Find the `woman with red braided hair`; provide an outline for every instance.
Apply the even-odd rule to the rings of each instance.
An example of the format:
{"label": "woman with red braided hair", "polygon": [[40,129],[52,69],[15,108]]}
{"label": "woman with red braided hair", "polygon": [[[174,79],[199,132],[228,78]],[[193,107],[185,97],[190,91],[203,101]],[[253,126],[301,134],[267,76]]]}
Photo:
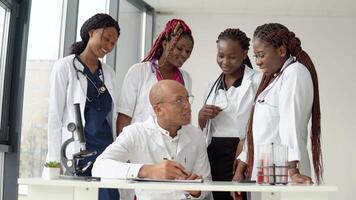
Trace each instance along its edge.
{"label": "woman with red braided hair", "polygon": [[146,57],[143,61],[132,66],[127,73],[123,82],[121,94],[119,101],[119,113],[117,121],[117,133],[119,134],[123,128],[131,123],[145,121],[150,115],[154,115],[154,113],[149,102],[148,94],[152,86],[158,81],[165,79],[170,79],[178,81],[185,86],[190,94],[191,94],[192,81],[190,75],[184,70],[180,69],[185,62],[190,56],[193,49],[194,42],[191,31],[187,24],[182,20],[178,19],[174,19],[167,22],[165,29],[160,34]]}
{"label": "woman with red braided hair", "polygon": [[[204,132],[207,137],[208,155],[211,167],[211,172],[213,181],[231,181],[235,171],[236,161],[236,157],[241,152],[246,134],[247,124],[255,95],[262,75],[253,69],[249,58],[247,54],[250,46],[250,40],[242,30],[238,29],[228,28],[219,34],[217,42],[217,55],[216,60],[222,72],[216,80],[207,87],[204,104],[199,113],[199,123]],[[213,192],[214,200],[227,200],[232,199],[230,192]]]}
{"label": "woman with red braided hair", "polygon": [[294,33],[290,31],[283,25],[276,23],[269,23],[257,27],[254,33],[253,42],[253,46],[256,62],[264,74],[256,95],[255,104],[251,112],[247,134],[247,158],[240,157],[241,161],[236,170],[236,174],[242,174],[245,169],[247,163],[247,175],[252,179],[256,179],[256,172],[257,160],[256,147],[265,144],[285,144],[288,148],[288,152],[289,174],[292,182],[297,183],[312,183],[310,164],[307,147],[308,129],[308,124],[311,118],[311,143],[314,171],[317,183],[321,182],[323,169],[322,164],[322,157],[320,139],[320,112],[318,80],[314,65],[309,56],[302,48],[300,39],[296,37]]}

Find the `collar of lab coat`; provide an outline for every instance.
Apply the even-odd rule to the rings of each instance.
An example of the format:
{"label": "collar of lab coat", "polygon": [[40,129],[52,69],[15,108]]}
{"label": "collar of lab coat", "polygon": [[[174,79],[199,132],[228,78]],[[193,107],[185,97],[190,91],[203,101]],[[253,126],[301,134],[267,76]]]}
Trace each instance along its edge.
{"label": "collar of lab coat", "polygon": [[[74,91],[74,95],[73,99],[74,103],[80,103],[81,107],[81,110],[84,110],[84,105],[86,100],[87,86],[87,80],[85,76],[81,73],[76,71],[75,69],[76,68],[78,69],[76,70],[82,71],[84,70],[84,66],[81,64],[79,60],[75,58],[75,55],[73,55],[73,59],[75,67],[73,66],[73,75],[75,76],[75,80],[79,79],[78,83],[77,81],[78,87],[75,88],[79,91]],[[71,65],[73,65],[74,64],[72,62]],[[78,78],[77,76],[78,74]]]}
{"label": "collar of lab coat", "polygon": [[[144,122],[148,130],[148,132],[149,136],[160,146],[163,148],[167,148],[166,147],[161,134],[163,134],[159,128],[157,123],[156,125],[155,118],[151,116]],[[182,126],[181,129],[178,130],[179,138],[177,152],[177,156],[179,155],[180,151],[184,149],[191,141],[191,140],[188,134],[190,133],[187,131],[186,130],[186,126]]]}
{"label": "collar of lab coat", "polygon": [[283,72],[285,69],[287,67],[294,61],[294,56],[293,58],[292,56],[288,58],[283,65],[280,71],[281,73],[282,71],[282,73],[277,76],[273,81],[273,82],[268,85],[264,91],[266,91],[272,88],[277,80],[281,77],[279,76],[282,76]]}

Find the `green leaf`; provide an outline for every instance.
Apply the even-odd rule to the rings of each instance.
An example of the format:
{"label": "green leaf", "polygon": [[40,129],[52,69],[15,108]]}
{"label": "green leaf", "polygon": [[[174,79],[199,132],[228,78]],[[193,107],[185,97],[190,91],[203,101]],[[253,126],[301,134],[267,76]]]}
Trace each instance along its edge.
{"label": "green leaf", "polygon": [[51,162],[47,162],[43,165],[46,167],[51,168],[59,168],[60,166],[60,162],[54,161],[49,161]]}

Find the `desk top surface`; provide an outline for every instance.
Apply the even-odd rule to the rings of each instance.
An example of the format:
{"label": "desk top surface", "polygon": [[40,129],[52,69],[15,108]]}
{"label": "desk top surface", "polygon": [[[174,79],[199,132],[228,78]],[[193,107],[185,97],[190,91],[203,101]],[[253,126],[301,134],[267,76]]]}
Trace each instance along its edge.
{"label": "desk top surface", "polygon": [[40,178],[19,178],[17,183],[21,185],[38,186],[52,186],[75,187],[98,188],[116,188],[129,189],[170,190],[190,190],[213,191],[239,191],[262,192],[333,192],[338,190],[338,186],[328,185],[305,185],[299,184],[277,185],[273,186],[269,185],[259,185],[255,183],[246,183],[215,181],[205,181],[202,183],[187,183],[165,182],[140,182],[127,180],[109,179],[103,179],[99,182],[93,181],[65,180],[61,179],[47,180]]}

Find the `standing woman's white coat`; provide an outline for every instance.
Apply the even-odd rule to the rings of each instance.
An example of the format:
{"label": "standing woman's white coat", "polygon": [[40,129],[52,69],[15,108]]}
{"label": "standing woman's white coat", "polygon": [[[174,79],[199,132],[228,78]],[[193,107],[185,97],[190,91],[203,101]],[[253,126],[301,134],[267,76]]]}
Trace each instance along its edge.
{"label": "standing woman's white coat", "polygon": [[190,56],[194,46],[194,40],[190,28],[183,20],[177,19],[172,19],[166,23],[165,29],[160,33],[154,44],[145,59],[140,63],[134,64],[129,70],[126,75],[122,85],[122,89],[118,107],[119,113],[117,121],[117,133],[119,134],[124,127],[135,122],[142,122],[154,114],[149,101],[148,94],[152,86],[157,82],[165,79],[176,80],[185,86],[191,96],[192,81],[190,76],[186,71],[181,69],[183,65]]}
{"label": "standing woman's white coat", "polygon": [[[48,125],[48,152],[46,161],[60,161],[60,150],[62,143],[71,137],[72,133],[67,130],[68,123],[75,122],[74,109],[74,104],[79,103],[80,104],[83,126],[85,126],[84,107],[85,107],[87,87],[87,79],[79,72],[78,74],[79,80],[78,80],[76,71],[73,66],[73,60],[78,70],[83,71],[83,65],[78,60],[74,59],[74,55],[70,55],[55,62],[51,75],[49,102]],[[108,121],[112,127],[113,140],[116,138],[116,125],[117,109],[118,93],[117,80],[115,76],[115,73],[111,67],[102,62],[102,67],[105,79],[105,84],[113,101],[112,102],[112,109],[111,114],[108,115]],[[79,143],[78,142],[70,144],[67,150],[68,157],[79,151]]]}
{"label": "standing woman's white coat", "polygon": [[294,33],[290,31],[283,25],[276,23],[269,23],[257,27],[254,33],[253,46],[256,62],[264,74],[263,78],[258,90],[255,105],[253,108],[247,134],[247,145],[243,150],[248,154],[241,155],[239,165],[235,172],[241,174],[248,166],[248,174],[252,179],[256,179],[256,174],[257,156],[256,152],[259,145],[274,143],[275,144],[283,144],[288,147],[289,175],[293,183],[312,183],[310,176],[311,172],[310,167],[310,163],[307,148],[307,140],[309,132],[308,124],[311,120],[311,127],[310,132],[314,171],[317,183],[321,182],[323,169],[322,162],[320,136],[320,110],[318,80],[314,65],[309,56],[301,47],[301,43]]}
{"label": "standing woman's white coat", "polygon": [[[96,151],[97,154],[86,157],[77,161],[77,166],[88,166],[85,170],[74,172],[78,176],[92,176],[91,172],[92,164],[98,156],[113,142],[116,136],[117,103],[118,99],[117,94],[118,90],[114,70],[100,60],[114,49],[120,33],[120,28],[117,21],[107,14],[103,13],[98,13],[86,20],[80,30],[80,34],[81,40],[71,45],[71,54],[73,54],[59,60],[55,63],[52,71],[49,102],[48,131],[48,150],[47,161],[61,161],[61,145],[73,135],[67,129],[68,122],[76,122],[75,115],[74,104],[80,104],[81,117],[83,122],[83,132],[86,138],[85,149],[91,151]],[[117,189],[112,189],[100,188],[98,194],[99,200],[119,200],[119,194]],[[79,141],[70,143],[65,150],[67,158],[72,158],[74,153],[80,152]]]}

